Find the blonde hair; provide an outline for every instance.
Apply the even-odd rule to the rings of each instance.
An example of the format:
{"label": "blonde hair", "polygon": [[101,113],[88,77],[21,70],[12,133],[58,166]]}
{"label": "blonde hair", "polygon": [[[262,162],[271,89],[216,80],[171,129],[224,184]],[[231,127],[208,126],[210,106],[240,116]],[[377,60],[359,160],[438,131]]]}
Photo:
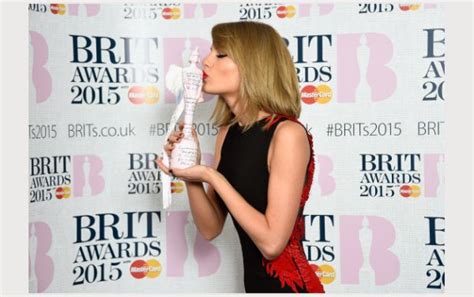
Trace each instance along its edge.
{"label": "blonde hair", "polygon": [[211,116],[217,126],[222,126],[235,123],[243,119],[247,123],[244,127],[244,131],[250,128],[258,119],[258,111],[262,110],[273,115],[280,114],[298,118],[301,112],[301,101],[297,74],[289,52],[283,38],[269,25],[259,22],[247,21],[243,22],[237,22],[221,23],[214,26],[211,31],[214,49],[222,51],[230,57],[238,67],[241,76],[238,101],[241,105],[241,113],[235,117],[224,100],[219,94],[215,108]]}

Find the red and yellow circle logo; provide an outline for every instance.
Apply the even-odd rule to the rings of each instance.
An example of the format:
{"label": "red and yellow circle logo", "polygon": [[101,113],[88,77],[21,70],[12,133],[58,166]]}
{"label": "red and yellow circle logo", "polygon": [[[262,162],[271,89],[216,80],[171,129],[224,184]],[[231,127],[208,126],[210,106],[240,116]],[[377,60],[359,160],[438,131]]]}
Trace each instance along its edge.
{"label": "red and yellow circle logo", "polygon": [[301,99],[304,103],[309,104],[319,103],[320,104],[325,104],[332,100],[333,93],[331,87],[325,84],[322,84],[318,86],[312,85],[307,85],[302,88],[300,93]]}
{"label": "red and yellow circle logo", "polygon": [[315,264],[310,264],[311,267],[316,274],[320,280],[322,284],[329,284],[335,281],[336,275],[334,268],[330,265],[326,264],[319,265],[319,266]]}
{"label": "red and yellow circle logo", "polygon": [[406,198],[410,197],[417,198],[421,195],[421,190],[419,185],[404,185],[400,187],[400,194],[401,196]]}
{"label": "red and yellow circle logo", "polygon": [[50,10],[52,14],[63,15],[65,14],[66,10],[66,8],[65,4],[50,4]]}
{"label": "red and yellow circle logo", "polygon": [[55,193],[55,197],[58,199],[63,199],[70,198],[71,196],[71,188],[68,186],[60,186],[56,188]]}
{"label": "red and yellow circle logo", "polygon": [[143,86],[134,86],[129,89],[128,93],[128,97],[131,103],[136,104],[156,104],[159,100],[160,95],[157,87],[153,86],[141,87]]}
{"label": "red and yellow circle logo", "polygon": [[176,182],[171,182],[171,193],[182,193],[184,190],[184,183],[181,181],[174,181]]}
{"label": "red and yellow circle logo", "polygon": [[293,5],[289,5],[287,6],[279,6],[277,9],[276,13],[279,18],[293,18],[296,14],[296,9]]}
{"label": "red and yellow circle logo", "polygon": [[162,10],[162,17],[167,20],[172,19],[179,19],[181,15],[181,11],[179,7],[167,7]]}
{"label": "red and yellow circle logo", "polygon": [[154,278],[158,277],[161,273],[162,269],[161,263],[155,259],[151,259],[147,261],[141,260],[136,260],[131,264],[130,268],[130,272],[133,277],[137,279],[141,279],[146,277],[149,278]]}
{"label": "red and yellow circle logo", "polygon": [[421,4],[399,4],[399,6],[400,10],[405,11],[413,11],[418,10],[421,6]]}

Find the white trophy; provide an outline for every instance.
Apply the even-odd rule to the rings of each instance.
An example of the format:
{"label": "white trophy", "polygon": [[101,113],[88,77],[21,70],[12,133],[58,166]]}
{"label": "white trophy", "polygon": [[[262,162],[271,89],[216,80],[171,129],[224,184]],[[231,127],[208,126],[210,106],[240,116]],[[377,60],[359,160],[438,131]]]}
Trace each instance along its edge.
{"label": "white trophy", "polygon": [[[198,68],[200,60],[197,46],[189,58],[189,64],[185,69],[172,64],[166,76],[166,85],[177,97],[181,99],[174,112],[171,118],[169,127],[165,137],[166,141],[174,130],[177,122],[184,110],[184,120],[183,137],[180,142],[176,143],[171,155],[171,160],[163,149],[162,155],[164,164],[169,168],[178,168],[183,169],[196,165],[198,148],[192,134],[193,117],[196,103],[203,101],[202,90],[202,70]],[[163,208],[166,209],[171,205],[171,180],[170,176],[162,173],[161,178],[163,187]]]}

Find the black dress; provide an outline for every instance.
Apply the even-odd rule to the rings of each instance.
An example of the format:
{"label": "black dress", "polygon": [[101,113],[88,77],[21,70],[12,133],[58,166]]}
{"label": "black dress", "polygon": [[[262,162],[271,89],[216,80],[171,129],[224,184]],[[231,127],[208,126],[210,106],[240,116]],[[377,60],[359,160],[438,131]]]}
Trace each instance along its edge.
{"label": "black dress", "polygon": [[[302,235],[304,235],[304,224],[302,216],[302,210],[307,198],[312,179],[312,171],[309,178],[307,171],[307,180],[305,189],[306,197],[302,197],[300,205],[300,212],[289,242],[283,253],[272,261],[265,259],[260,251],[247,234],[241,227],[229,211],[229,213],[239,236],[244,264],[244,285],[246,293],[262,293],[277,292],[284,293],[307,292],[324,292],[321,283],[308,263],[301,244]],[[291,118],[283,116],[269,116],[258,121],[246,132],[237,123],[229,127],[221,149],[221,158],[217,169],[241,195],[247,202],[264,215],[267,205],[267,191],[269,179],[269,173],[267,167],[267,155],[271,139],[278,124],[283,121]],[[220,204],[225,208],[226,207],[220,196],[216,193]],[[263,128],[267,122],[271,122],[271,126],[264,131]],[[309,165],[313,164],[313,154],[311,149],[311,159]]]}

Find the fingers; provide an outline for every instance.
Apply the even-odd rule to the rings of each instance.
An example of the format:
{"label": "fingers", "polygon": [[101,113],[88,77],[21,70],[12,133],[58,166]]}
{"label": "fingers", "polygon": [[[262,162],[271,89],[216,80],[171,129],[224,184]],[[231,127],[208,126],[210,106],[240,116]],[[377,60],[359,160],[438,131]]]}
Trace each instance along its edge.
{"label": "fingers", "polygon": [[173,132],[169,137],[167,140],[168,143],[175,143],[180,141],[184,135],[184,133],[182,132]]}
{"label": "fingers", "polygon": [[182,132],[175,131],[171,133],[171,134],[168,138],[166,143],[164,146],[165,151],[169,157],[170,155],[171,157],[171,153],[175,146],[175,143],[180,142],[184,135],[184,133]]}
{"label": "fingers", "polygon": [[166,167],[162,161],[162,157],[160,157],[156,159],[156,162],[161,171],[167,174],[168,175],[172,175],[172,173],[170,173],[170,171],[168,167]]}
{"label": "fingers", "polygon": [[165,151],[169,158],[170,156],[171,158],[171,153],[174,148],[174,144],[167,143],[164,147]]}

